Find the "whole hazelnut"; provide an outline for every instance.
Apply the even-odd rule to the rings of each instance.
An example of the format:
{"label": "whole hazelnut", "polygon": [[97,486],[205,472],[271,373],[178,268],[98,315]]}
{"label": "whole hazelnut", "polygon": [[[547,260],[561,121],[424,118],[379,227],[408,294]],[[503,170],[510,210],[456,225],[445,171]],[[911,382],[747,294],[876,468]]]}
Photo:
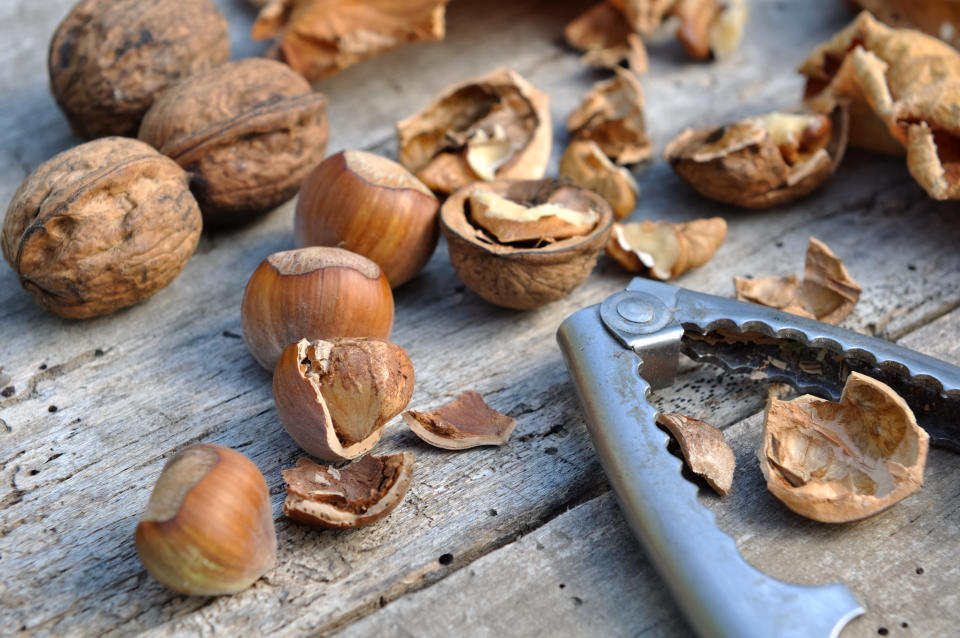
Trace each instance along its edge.
{"label": "whole hazelnut", "polygon": [[207,596],[236,593],[248,587],[274,565],[277,545],[268,490],[264,479],[256,465],[241,453],[220,445],[198,444],[186,448],[168,461],[162,471],[135,532],[135,543],[138,553],[148,572],[162,584],[179,593]]}
{"label": "whole hazelnut", "polygon": [[302,187],[296,208],[294,235],[299,245],[339,246],[370,258],[380,266],[392,286],[396,287],[412,278],[424,267],[435,249],[439,232],[437,221],[439,202],[429,189],[400,164],[386,158],[360,151],[343,151],[324,160],[310,173]]}
{"label": "whole hazelnut", "polygon": [[309,247],[272,254],[263,261],[249,279],[243,297],[241,311],[244,340],[255,359],[267,370],[273,370],[282,351],[290,344],[302,339],[325,339],[335,337],[364,337],[387,338],[392,328],[394,309],[392,292],[389,283],[379,267],[371,260],[346,250],[332,247]]}
{"label": "whole hazelnut", "polygon": [[86,139],[110,135],[135,135],[141,119],[158,93],[187,75],[226,61],[229,56],[228,22],[210,0],[80,0],[55,31],[50,44],[48,66],[51,90],[75,134]]}
{"label": "whole hazelnut", "polygon": [[207,225],[227,225],[245,221],[292,198],[309,172],[324,157],[328,135],[325,96],[313,91],[305,79],[285,64],[271,60],[253,58],[224,64],[192,75],[163,93],[145,115],[138,136],[181,165],[190,175],[192,189],[199,203]]}
{"label": "whole hazelnut", "polygon": [[17,189],[7,209],[0,240],[4,257],[18,275],[24,288],[48,311],[67,318],[84,318],[107,314],[145,299],[170,283],[184,267],[197,246],[202,226],[199,207],[188,189],[188,176],[176,163],[140,141],[115,137],[92,141],[62,152],[38,167]]}

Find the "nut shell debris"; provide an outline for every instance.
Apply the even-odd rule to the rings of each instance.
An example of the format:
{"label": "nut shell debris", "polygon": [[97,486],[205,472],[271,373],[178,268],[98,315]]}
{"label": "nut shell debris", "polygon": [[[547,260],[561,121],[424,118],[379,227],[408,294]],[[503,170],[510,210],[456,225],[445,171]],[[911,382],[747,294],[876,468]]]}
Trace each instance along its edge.
{"label": "nut shell debris", "polygon": [[567,179],[579,187],[594,191],[603,197],[610,205],[615,219],[619,220],[628,216],[635,208],[639,188],[628,168],[615,166],[595,142],[589,141],[573,141],[565,151],[561,159],[558,174],[559,180]]}
{"label": "nut shell debris", "polygon": [[735,456],[720,430],[706,422],[676,413],[661,413],[656,416],[656,424],[667,430],[678,444],[685,462],[694,473],[702,477],[722,498],[730,494],[735,466]]}
{"label": "nut shell debris", "polygon": [[921,3],[914,0],[849,0],[855,5],[869,12],[880,21],[892,27],[919,30],[942,40],[955,48],[960,48],[960,5],[954,0],[925,0]]}
{"label": "nut shell debris", "polygon": [[613,225],[613,231],[606,247],[606,253],[629,272],[646,272],[657,279],[670,280],[691,269],[702,265],[710,260],[725,238],[727,227],[724,218],[714,217],[681,223],[647,221]]}
{"label": "nut shell debris", "polygon": [[615,68],[626,62],[628,67],[637,74],[644,74],[648,68],[648,61],[646,49],[640,36],[631,30],[624,14],[609,2],[602,2],[595,5],[576,18],[565,27],[564,34],[567,43],[574,48],[584,52],[581,60],[585,65],[603,68]]}
{"label": "nut shell debris", "polygon": [[414,453],[404,452],[395,455],[381,456],[366,455],[343,468],[324,467],[306,458],[300,458],[295,468],[282,471],[283,480],[287,483],[283,512],[287,517],[309,524],[329,528],[354,528],[373,524],[390,514],[403,501],[413,475]]}
{"label": "nut shell debris", "polygon": [[851,373],[839,402],[833,403],[807,394],[789,402],[771,398],[765,418],[763,444],[757,455],[770,492],[797,514],[822,522],[839,523],[856,521],[879,513],[921,488],[928,447],[928,434],[918,426],[908,405],[891,388],[876,380],[858,373]]}
{"label": "nut shell debris", "polygon": [[649,159],[652,153],[652,145],[646,128],[642,87],[636,77],[628,71],[618,68],[613,78],[596,83],[575,111],[568,116],[567,127],[573,139],[594,141],[609,158],[621,165],[637,163]]}
{"label": "nut shell debris", "polygon": [[427,412],[408,411],[403,414],[403,419],[417,436],[433,446],[445,449],[457,450],[486,445],[500,446],[507,442],[517,424],[516,420],[493,409],[486,404],[480,394],[468,389],[453,401],[438,408]]}

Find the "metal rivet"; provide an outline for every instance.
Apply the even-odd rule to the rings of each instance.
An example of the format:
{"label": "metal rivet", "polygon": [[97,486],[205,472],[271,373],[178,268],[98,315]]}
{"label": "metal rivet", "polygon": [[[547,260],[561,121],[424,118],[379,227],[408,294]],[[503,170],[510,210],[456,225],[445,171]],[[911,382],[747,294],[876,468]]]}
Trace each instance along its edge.
{"label": "metal rivet", "polygon": [[656,313],[652,305],[647,300],[631,297],[620,301],[617,305],[617,312],[622,318],[635,323],[649,323],[654,317]]}

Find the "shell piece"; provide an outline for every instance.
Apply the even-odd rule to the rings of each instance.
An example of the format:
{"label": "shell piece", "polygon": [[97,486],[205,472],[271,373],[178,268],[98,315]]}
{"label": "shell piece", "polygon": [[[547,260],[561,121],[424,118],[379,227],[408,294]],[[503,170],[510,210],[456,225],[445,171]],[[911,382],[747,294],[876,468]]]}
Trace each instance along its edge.
{"label": "shell piece", "polygon": [[228,25],[225,18],[210,0],[80,0],[54,32],[49,51],[48,68],[52,92],[75,134],[86,139],[111,135],[135,136],[141,119],[157,95],[181,78],[226,61],[229,55]]}
{"label": "shell piece", "polygon": [[309,83],[287,66],[275,61],[252,58],[228,63],[191,76],[165,92],[148,111],[140,128],[139,137],[176,161],[191,174],[192,187],[208,224],[234,224],[271,209],[294,196],[309,172],[324,156],[328,135],[325,96],[311,91]]}
{"label": "shell piece", "polygon": [[960,107],[960,74],[955,80],[930,85],[900,100],[892,109],[898,137],[904,138],[907,148],[907,162],[911,175],[935,199],[960,199]]}
{"label": "shell piece", "polygon": [[735,455],[725,440],[721,431],[708,423],[677,413],[665,413],[656,415],[656,424],[667,430],[677,442],[680,448],[685,462],[692,471],[703,478],[722,498],[730,494],[735,466]]}
{"label": "shell piece", "polygon": [[743,36],[746,24],[749,18],[749,10],[744,0],[727,0],[724,7],[714,18],[710,25],[709,32],[710,49],[715,58],[721,59],[729,56],[739,49]]}
{"label": "shell piece", "polygon": [[[465,285],[491,303],[510,308],[524,310],[536,308],[563,297],[588,277],[609,236],[612,220],[611,208],[600,196],[590,191],[551,180],[497,180],[492,182],[471,184],[450,196],[441,208],[440,218],[441,228],[447,239],[451,262]],[[583,212],[593,210],[598,216],[596,223],[588,233],[552,242],[529,242],[521,244],[503,244],[473,223],[469,215],[469,198],[479,190],[489,191],[518,203],[535,206],[546,203],[558,204],[565,208]]]}
{"label": "shell piece", "polygon": [[428,106],[397,124],[398,160],[435,192],[449,193],[474,181],[492,178],[537,179],[544,174],[549,159],[552,136],[547,95],[537,90],[518,74],[510,69],[500,68],[487,75],[470,79],[447,88]]}
{"label": "shell piece", "polygon": [[310,341],[303,339],[285,349],[274,370],[273,389],[278,415],[288,433],[307,452],[324,460],[339,461],[358,457],[371,449],[379,439],[386,422],[401,412],[410,400],[414,385],[414,372],[412,364],[405,350],[389,341],[363,338],[338,339]]}
{"label": "shell piece", "polygon": [[727,226],[724,218],[714,217],[681,223],[648,221],[614,225],[613,232],[606,246],[606,253],[631,272],[648,271],[650,275],[662,280],[672,279],[693,268],[701,266],[710,259],[725,239]]}
{"label": "shell piece", "polygon": [[567,148],[561,159],[558,174],[559,179],[568,179],[575,185],[595,192],[602,196],[611,206],[615,219],[619,220],[628,216],[636,206],[638,186],[628,168],[615,166],[594,141],[573,141]]}
{"label": "shell piece", "polygon": [[632,30],[644,36],[651,35],[657,30],[674,5],[677,0],[608,0],[610,4],[618,8],[625,14],[628,24]]}
{"label": "shell piece", "polygon": [[16,190],[7,210],[0,238],[3,254],[23,285],[45,309],[60,316],[79,319],[107,314],[144,300],[170,283],[186,264],[199,242],[202,224],[199,207],[189,191],[187,174],[174,162],[138,140],[114,137],[92,141],[62,152],[39,166]]}
{"label": "shell piece", "polygon": [[383,456],[367,455],[340,469],[321,466],[306,458],[298,459],[296,467],[282,472],[287,494],[283,507],[284,514],[292,519],[313,525],[330,528],[355,528],[372,524],[389,515],[404,498],[412,478],[414,454],[409,451],[393,455]]}
{"label": "shell piece", "polygon": [[872,378],[853,372],[848,378],[839,403],[832,403],[807,394],[788,402],[771,397],[765,417],[763,444],[757,454],[770,492],[797,514],[819,521],[836,523],[856,521],[879,513],[921,488],[928,447],[928,434],[916,424],[913,414],[906,402],[886,385]]}
{"label": "shell piece", "polygon": [[570,46],[584,52],[581,60],[585,65],[606,68],[615,68],[625,61],[632,71],[638,74],[644,74],[648,69],[648,61],[646,49],[639,35],[631,30],[622,11],[609,2],[602,2],[590,8],[567,25],[564,32],[565,39]]}
{"label": "shell piece", "polygon": [[709,58],[711,54],[710,39],[710,26],[719,15],[722,10],[716,0],[676,0],[670,12],[680,20],[677,32],[677,38],[684,47],[688,56],[694,59],[704,60]]}
{"label": "shell piece", "polygon": [[270,54],[285,62],[313,83],[342,69],[408,43],[443,40],[445,33],[445,6],[448,0],[407,0],[400,2],[385,0],[368,0],[361,3],[342,0],[272,0],[261,10],[250,33],[255,41],[274,37],[280,40]]}
{"label": "shell piece", "polygon": [[833,105],[828,115],[807,111],[798,113],[776,112],[748,118],[725,126],[684,130],[666,146],[664,156],[676,172],[700,194],[714,200],[747,208],[763,208],[792,201],[810,193],[821,185],[834,173],[842,158],[846,147],[848,116],[844,105]]}
{"label": "shell piece", "polygon": [[492,234],[497,241],[504,244],[523,241],[548,242],[587,234],[594,228],[599,218],[598,214],[592,210],[581,211],[568,208],[556,203],[545,203],[528,207],[505,198],[491,191],[478,189],[468,197],[471,219],[478,226]]}
{"label": "shell piece", "polygon": [[567,120],[567,127],[574,140],[591,140],[597,143],[604,153],[618,164],[632,164],[648,159],[652,153],[652,144],[647,133],[644,114],[644,101],[642,88],[636,76],[618,67],[614,78],[596,83],[575,111],[570,114]]}
{"label": "shell piece", "polygon": [[770,276],[751,279],[735,277],[735,286],[737,299],[766,306],[803,317],[815,318],[813,314],[805,308],[800,300],[800,282],[796,274],[787,276]]}
{"label": "shell piece", "polygon": [[941,39],[955,48],[960,48],[960,5],[954,0],[927,0],[920,2],[913,0],[850,0],[856,5],[869,12],[880,21],[894,28],[916,29]]}
{"label": "shell piece", "polygon": [[445,449],[456,450],[465,449],[485,445],[504,445],[510,437],[517,424],[516,420],[493,409],[486,404],[480,394],[468,389],[453,401],[438,408],[427,412],[406,411],[403,415],[403,419],[417,436],[431,445]]}

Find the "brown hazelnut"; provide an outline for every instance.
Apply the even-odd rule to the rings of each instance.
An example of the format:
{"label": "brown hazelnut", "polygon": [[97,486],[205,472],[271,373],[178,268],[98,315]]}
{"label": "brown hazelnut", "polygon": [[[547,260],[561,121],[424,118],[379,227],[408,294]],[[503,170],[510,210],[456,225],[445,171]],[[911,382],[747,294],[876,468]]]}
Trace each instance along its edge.
{"label": "brown hazelnut", "polygon": [[[588,277],[610,234],[612,215],[609,205],[599,195],[581,188],[547,179],[527,181],[504,180],[472,184],[456,192],[441,206],[441,227],[447,239],[451,261],[462,281],[475,292],[491,303],[515,309],[533,309],[563,297]],[[472,211],[474,203],[486,199],[495,210],[486,212],[485,218],[503,221],[506,233],[535,228],[536,240],[521,239],[516,243],[502,243],[490,229],[479,224]],[[596,215],[590,225],[579,225],[580,231],[569,235],[570,225],[562,223],[564,215],[579,222],[581,216]],[[500,197],[483,196],[484,191]]]}
{"label": "brown hazelnut", "polygon": [[480,394],[472,390],[467,390],[451,402],[428,412],[407,411],[403,416],[404,421],[419,438],[432,445],[444,449],[457,450],[486,445],[502,446],[507,442],[517,425],[516,420],[493,409],[485,402]]}
{"label": "brown hazelnut", "polygon": [[224,64],[193,75],[164,92],[145,115],[139,131],[139,137],[179,163],[191,175],[191,187],[200,205],[207,225],[227,225],[245,221],[276,206],[293,197],[308,173],[324,156],[328,135],[325,96],[312,91],[302,76],[280,62],[254,58]]}
{"label": "brown hazelnut", "polygon": [[9,204],[0,237],[4,258],[18,275],[22,284],[46,310],[67,318],[84,318],[107,314],[145,299],[170,283],[183,268],[198,245],[202,224],[199,208],[189,191],[187,175],[176,163],[142,142],[126,138],[103,138],[74,147],[41,164],[19,187]]}
{"label": "brown hazelnut", "polygon": [[439,230],[437,222],[439,202],[429,189],[400,164],[386,158],[360,151],[343,151],[322,161],[308,176],[298,198],[294,223],[294,236],[298,245],[338,246],[368,257],[379,265],[392,286],[396,287],[412,278],[426,265],[436,246]]}
{"label": "brown hazelnut", "polygon": [[392,292],[389,283],[379,267],[369,259],[346,250],[332,247],[308,247],[300,249],[275,253],[266,258],[250,277],[243,296],[241,312],[244,339],[252,355],[266,370],[273,370],[284,348],[302,338],[321,339],[343,336],[389,337],[393,322],[394,309]]}
{"label": "brown hazelnut", "polygon": [[290,344],[283,352],[274,371],[273,392],[278,414],[287,432],[305,451],[318,458],[330,461],[340,461],[357,457],[369,451],[379,440],[385,423],[404,409],[411,398],[414,386],[414,368],[404,349],[388,341],[377,339],[352,338],[310,341],[306,339]]}
{"label": "brown hazelnut", "polygon": [[141,119],[159,93],[185,76],[226,61],[229,55],[228,25],[225,18],[210,0],[80,0],[57,28],[50,43],[48,67],[52,92],[75,134],[86,139],[110,135],[135,135]]}

